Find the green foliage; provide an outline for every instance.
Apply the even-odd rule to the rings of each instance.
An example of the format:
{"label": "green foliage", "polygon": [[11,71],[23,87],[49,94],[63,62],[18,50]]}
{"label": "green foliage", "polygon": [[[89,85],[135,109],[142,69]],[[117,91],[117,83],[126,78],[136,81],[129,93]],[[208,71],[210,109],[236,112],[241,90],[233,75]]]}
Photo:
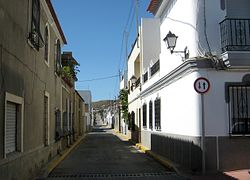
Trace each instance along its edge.
{"label": "green foliage", "polygon": [[62,69],[62,76],[70,80],[71,78],[72,80],[73,76],[70,66],[64,66]]}
{"label": "green foliage", "polygon": [[128,90],[124,89],[123,88],[120,92],[119,98],[121,106],[122,118],[126,121],[124,122],[128,124]]}

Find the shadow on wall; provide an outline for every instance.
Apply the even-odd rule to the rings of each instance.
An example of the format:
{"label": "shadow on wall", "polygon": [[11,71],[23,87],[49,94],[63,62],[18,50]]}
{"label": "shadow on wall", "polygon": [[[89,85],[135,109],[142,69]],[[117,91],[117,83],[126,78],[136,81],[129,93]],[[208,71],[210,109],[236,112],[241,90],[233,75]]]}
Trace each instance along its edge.
{"label": "shadow on wall", "polygon": [[139,127],[135,125],[132,125],[131,130],[130,128],[131,132],[131,139],[133,143],[139,143],[140,141],[140,134]]}
{"label": "shadow on wall", "polygon": [[151,134],[151,150],[156,153],[164,157],[165,157],[174,163],[179,165],[189,171],[196,172],[198,172],[202,170],[202,151],[200,147],[191,141],[180,139],[174,137],[158,135],[159,134]]}

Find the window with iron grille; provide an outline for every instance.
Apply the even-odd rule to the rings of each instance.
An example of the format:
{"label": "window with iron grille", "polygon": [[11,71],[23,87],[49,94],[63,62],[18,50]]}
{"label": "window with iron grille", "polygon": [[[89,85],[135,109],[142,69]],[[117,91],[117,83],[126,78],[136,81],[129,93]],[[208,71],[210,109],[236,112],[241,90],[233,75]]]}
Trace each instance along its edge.
{"label": "window with iron grille", "polygon": [[61,112],[59,109],[55,111],[55,131],[56,129],[55,135],[55,139],[56,141],[60,140],[62,134],[61,127]]}
{"label": "window with iron grille", "polygon": [[49,119],[49,110],[48,112],[49,108],[48,110],[49,106],[49,98],[46,94],[44,97],[44,145],[47,146],[49,145],[49,128],[48,130],[49,123],[48,125]]}
{"label": "window with iron grille", "polygon": [[250,86],[248,85],[229,85],[227,91],[228,89],[228,99],[229,119],[230,117],[229,124],[229,133],[233,135],[243,135],[250,134]]}
{"label": "window with iron grille", "polygon": [[131,130],[134,131],[135,129],[135,115],[134,111],[132,111],[131,116]]}
{"label": "window with iron grille", "polygon": [[155,105],[155,129],[157,130],[161,130],[161,102],[160,98],[157,98],[154,103]]}
{"label": "window with iron grille", "polygon": [[153,104],[151,100],[149,103],[149,128],[152,129],[153,129]]}
{"label": "window with iron grille", "polygon": [[45,48],[44,46],[44,58],[47,63],[48,63],[49,53],[48,55],[49,51],[48,53],[49,49],[49,37],[48,26],[45,27],[44,39],[45,43],[44,41]]}
{"label": "window with iron grille", "polygon": [[68,129],[69,131],[68,124],[69,126],[68,122],[69,124],[68,113],[66,110],[63,114],[63,135],[68,135]]}
{"label": "window with iron grille", "polygon": [[148,73],[147,71],[144,75],[143,73],[143,82],[145,83],[148,79]]}
{"label": "window with iron grille", "polygon": [[29,38],[30,42],[35,49],[38,50],[44,45],[44,44],[41,33],[40,32],[40,0],[32,0],[32,10],[31,25],[31,29],[29,34]]}
{"label": "window with iron grille", "polygon": [[56,57],[55,64],[56,68],[55,66],[56,70],[55,68],[57,74],[60,74],[61,68],[61,47],[60,42],[61,41],[57,40],[56,45]]}
{"label": "window with iron grille", "polygon": [[152,77],[155,73],[159,71],[160,67],[160,61],[159,60],[150,68],[151,74]]}
{"label": "window with iron grille", "polygon": [[143,118],[142,116],[143,120],[143,127],[146,128],[147,128],[147,105],[145,104],[143,104]]}

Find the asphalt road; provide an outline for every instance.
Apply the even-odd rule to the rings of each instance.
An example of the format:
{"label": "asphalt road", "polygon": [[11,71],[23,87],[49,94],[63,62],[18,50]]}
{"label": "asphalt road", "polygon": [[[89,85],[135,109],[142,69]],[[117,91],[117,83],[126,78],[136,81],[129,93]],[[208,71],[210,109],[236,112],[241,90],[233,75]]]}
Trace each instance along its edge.
{"label": "asphalt road", "polygon": [[158,179],[180,180],[186,178],[179,176],[175,173],[170,171],[150,157],[136,149],[133,145],[126,141],[124,141],[119,138],[113,132],[113,131],[100,126],[95,128],[93,132],[89,133],[83,141],[74,151],[70,153],[68,157],[63,160],[48,176],[47,180],[72,179],[74,180],[79,179],[140,179],[146,180],[149,179],[151,180]]}

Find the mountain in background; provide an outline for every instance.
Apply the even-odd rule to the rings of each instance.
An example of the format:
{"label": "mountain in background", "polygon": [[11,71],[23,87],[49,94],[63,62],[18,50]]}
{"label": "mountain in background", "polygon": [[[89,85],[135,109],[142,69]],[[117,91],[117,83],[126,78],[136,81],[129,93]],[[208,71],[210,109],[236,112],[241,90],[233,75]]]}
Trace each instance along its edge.
{"label": "mountain in background", "polygon": [[105,109],[114,104],[115,100],[102,100],[100,101],[92,102],[92,106],[94,110],[103,109]]}

